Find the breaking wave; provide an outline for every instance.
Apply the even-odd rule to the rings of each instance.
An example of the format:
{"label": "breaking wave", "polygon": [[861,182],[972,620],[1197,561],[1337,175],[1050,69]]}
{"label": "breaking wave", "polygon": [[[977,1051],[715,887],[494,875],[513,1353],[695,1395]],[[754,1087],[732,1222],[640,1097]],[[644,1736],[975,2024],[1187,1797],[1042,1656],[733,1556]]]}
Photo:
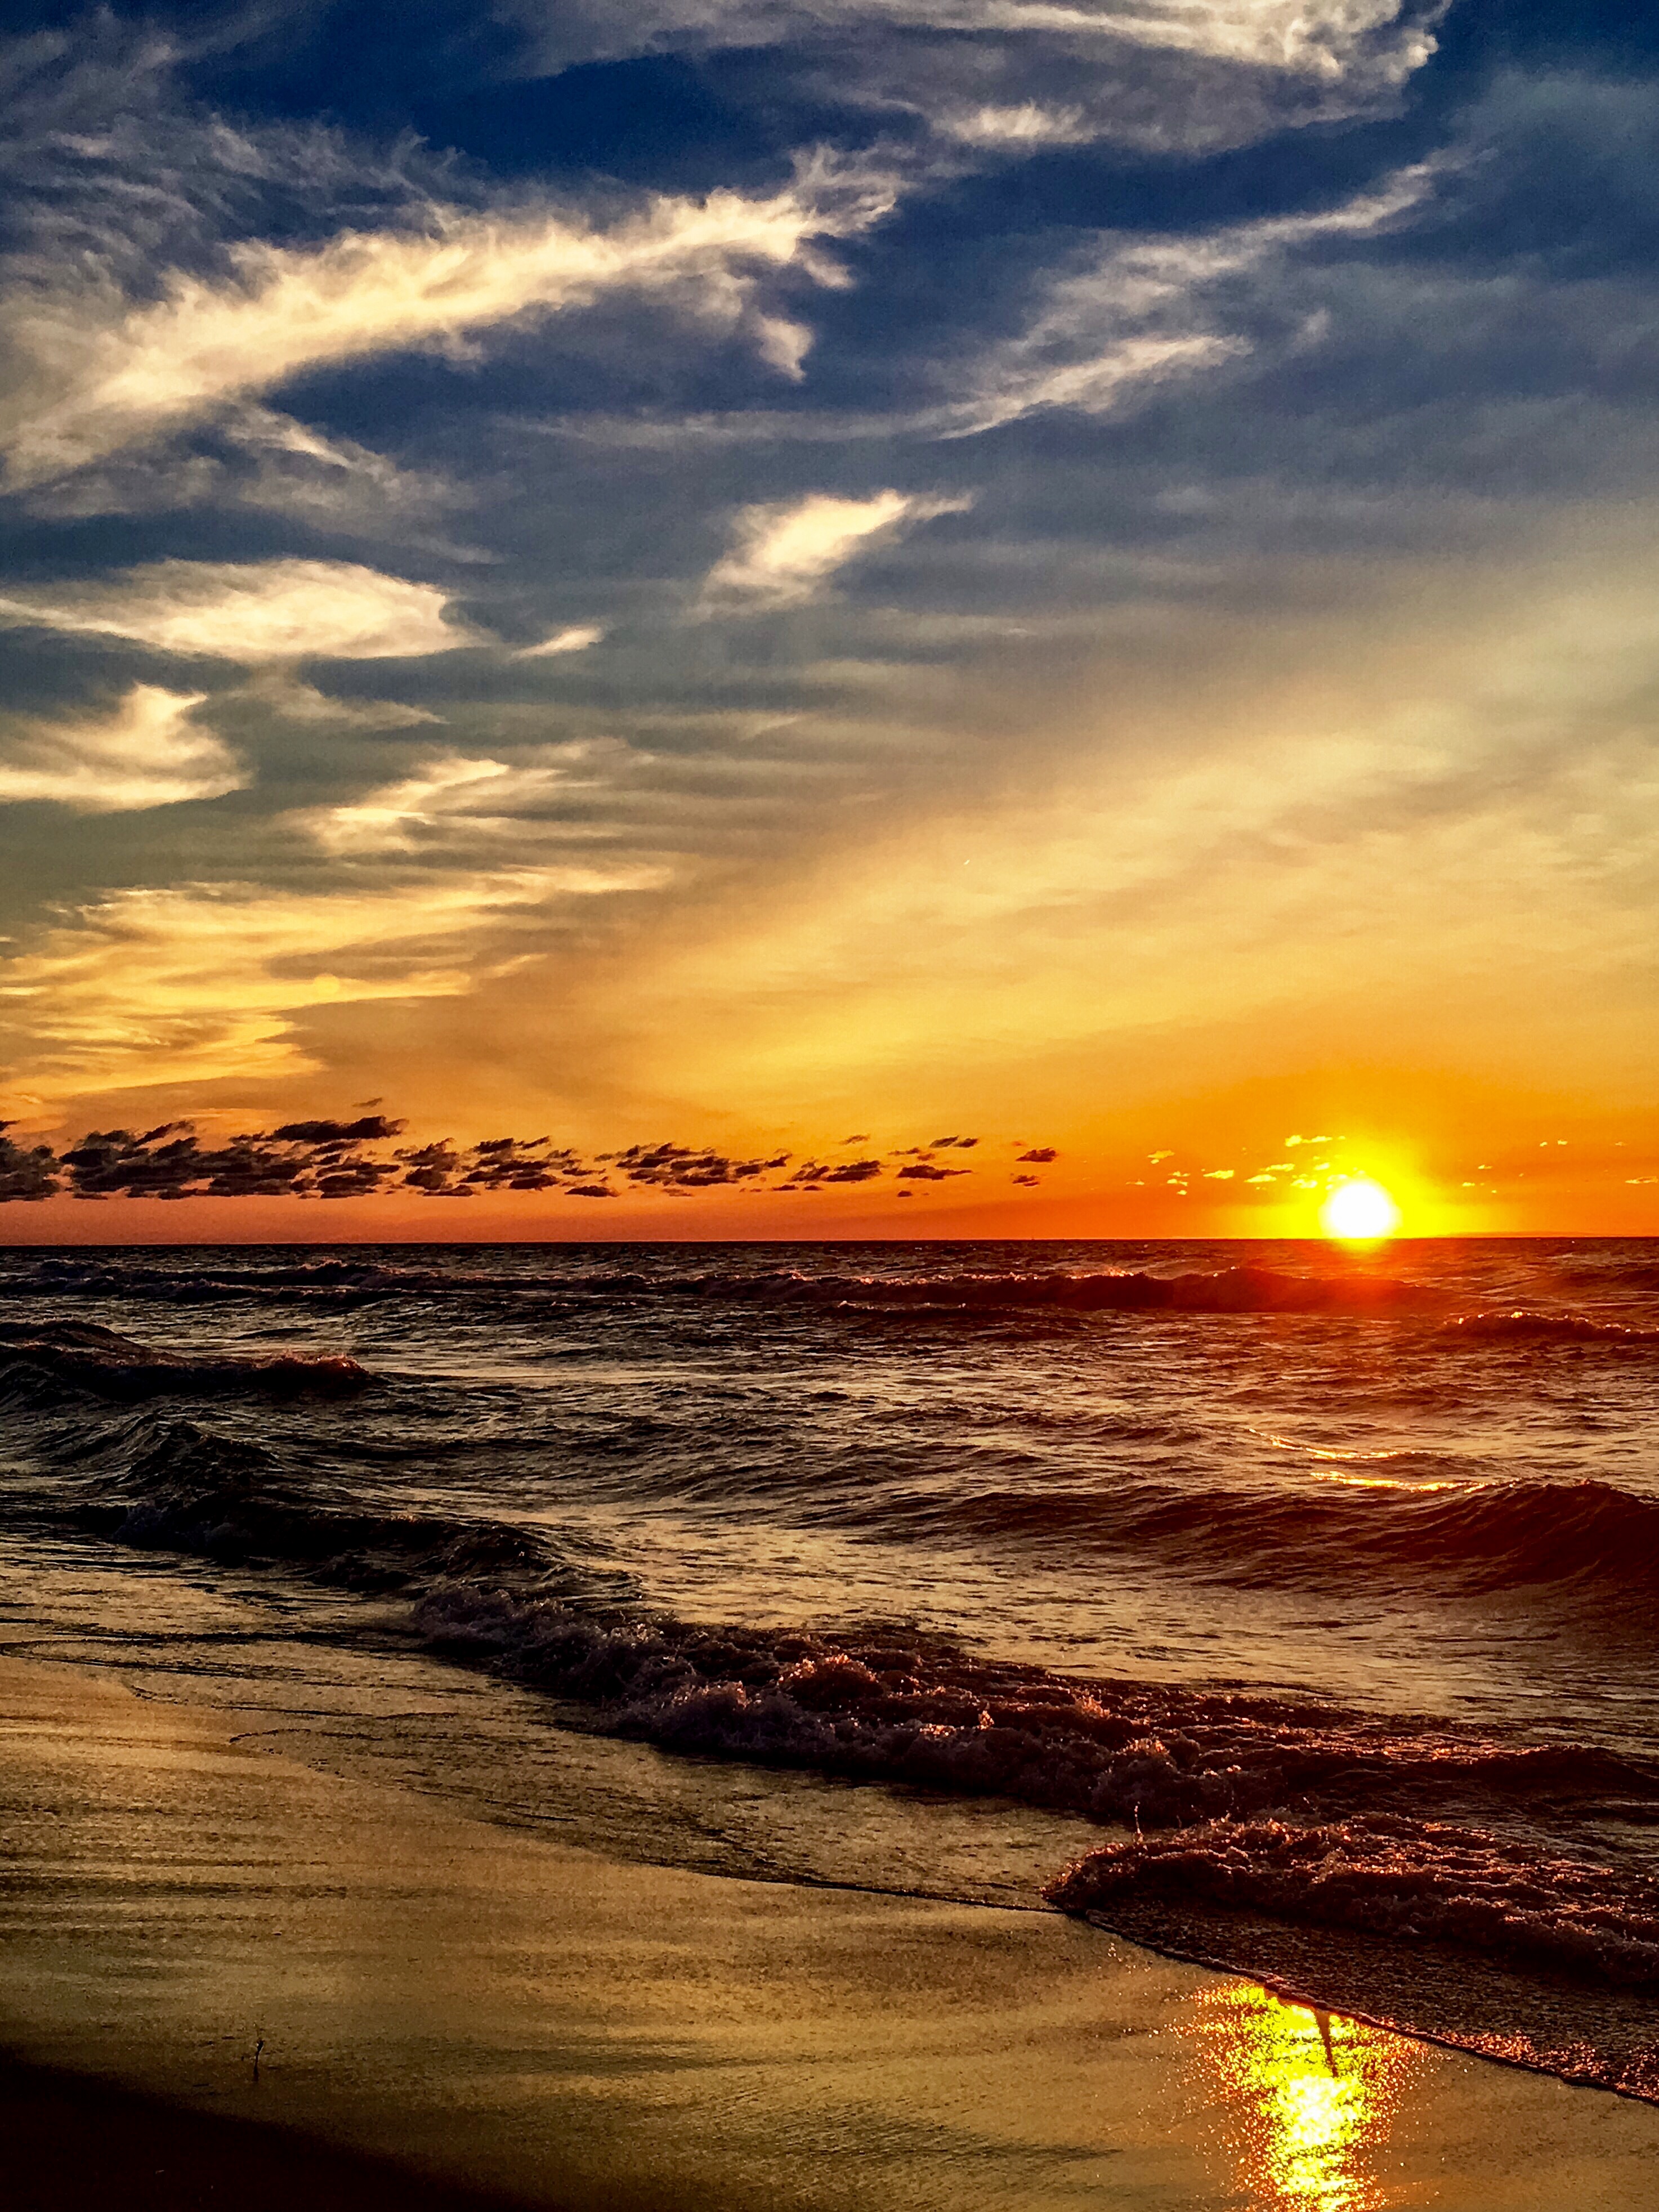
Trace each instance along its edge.
{"label": "breaking wave", "polygon": [[357,1303],[390,1297],[507,1293],[634,1299],[647,1297],[781,1306],[860,1307],[973,1312],[1044,1308],[1080,1312],[1358,1315],[1441,1309],[1443,1297],[1419,1282],[1361,1271],[1335,1274],[1300,1274],[1253,1264],[1166,1273],[1133,1269],[1012,1271],[894,1274],[768,1269],[714,1270],[702,1274],[601,1269],[540,1274],[416,1267],[375,1260],[331,1259],[214,1272],[53,1258],[0,1281],[4,1296],[111,1297],[173,1304],[211,1304],[252,1297]]}
{"label": "breaking wave", "polygon": [[1022,1488],[930,1496],[889,1486],[839,1516],[844,1525],[913,1541],[974,1538],[1014,1540],[1027,1547],[1161,1555],[1211,1579],[1237,1583],[1348,1590],[1361,1572],[1368,1585],[1492,1592],[1547,1585],[1642,1598],[1659,1595],[1659,1502],[1595,1480],[1409,1485],[1402,1482],[1328,1483],[1298,1493],[1139,1480],[1089,1492]]}
{"label": "breaking wave", "polygon": [[112,1430],[101,1424],[55,1440],[77,1521],[114,1540],[236,1560],[284,1561],[334,1583],[407,1593],[414,1628],[433,1647],[488,1665],[586,1710],[603,1729],[684,1751],[981,1793],[1154,1827],[1294,1808],[1304,1814],[1405,1808],[1418,1817],[1471,1819],[1502,1811],[1552,1820],[1588,1803],[1659,1803],[1659,1766],[1590,1746],[1516,1746],[1469,1728],[1383,1720],[1322,1703],[1131,1682],[1087,1682],[975,1656],[948,1639],[890,1625],[839,1632],[693,1623],[640,1609],[625,1575],[588,1560],[571,1537],[460,1515],[391,1510],[325,1491],[257,1445],[214,1435],[193,1423],[141,1415]]}
{"label": "breaking wave", "polygon": [[246,1265],[232,1269],[181,1268],[98,1259],[64,1259],[52,1256],[0,1276],[0,1296],[21,1298],[97,1299],[182,1306],[219,1305],[252,1299],[349,1310],[389,1297],[459,1293],[499,1288],[530,1288],[522,1277],[493,1278],[444,1269],[420,1269],[371,1260],[320,1259],[276,1265]]}
{"label": "breaking wave", "polygon": [[1251,1264],[1214,1270],[1189,1270],[1172,1274],[1133,1270],[964,1273],[898,1276],[778,1272],[747,1276],[720,1274],[695,1279],[689,1286],[696,1295],[772,1304],[842,1305],[981,1312],[1005,1310],[1053,1309],[1080,1312],[1228,1314],[1374,1314],[1413,1310],[1441,1303],[1425,1286],[1407,1279],[1360,1273],[1334,1276],[1301,1275]]}
{"label": "breaking wave", "polygon": [[1072,1865],[1046,1887],[1045,1895],[1065,1911],[1110,1917],[1115,1904],[1156,1896],[1413,1942],[1433,1942],[1495,1955],[1508,1963],[1646,1990],[1659,1989],[1659,1880],[1537,1852],[1483,1831],[1374,1814],[1334,1825],[1300,1826],[1279,1821],[1215,1822],[1177,1834],[1108,1845]]}
{"label": "breaking wave", "polygon": [[[1079,1680],[981,1657],[901,1624],[799,1632],[650,1616],[550,1538],[500,1525],[321,1502],[259,1452],[143,1416],[136,1431],[94,1454],[121,1463],[95,1476],[80,1517],[119,1540],[238,1559],[275,1554],[329,1583],[406,1596],[412,1626],[435,1653],[485,1666],[549,1694],[567,1723],[687,1754],[1024,1803],[1137,1829],[1055,1876],[1049,1899],[1158,1948],[1242,1966],[1320,2001],[1571,2076],[1659,2097],[1650,1996],[1659,1984],[1659,1883],[1636,1868],[1588,1861],[1583,1839],[1607,1823],[1659,1823],[1659,1766],[1588,1744],[1526,1745],[1474,1729],[1376,1717],[1319,1703],[1135,1682]],[[1540,2001],[1538,1976],[1567,1981],[1577,1994]],[[1424,1972],[1437,1950],[1467,1962],[1455,1975]]]}
{"label": "breaking wave", "polygon": [[[1574,1344],[1616,1351],[1659,1349],[1659,1328],[1549,1307],[1478,1308],[1460,1314],[1449,1288],[1407,1276],[1324,1261],[1307,1273],[1252,1262],[1165,1273],[1143,1267],[1004,1269],[895,1273],[755,1267],[708,1269],[557,1267],[527,1270],[415,1265],[380,1257],[332,1257],[208,1269],[57,1255],[0,1273],[0,1299],[106,1300],[193,1308],[250,1302],[347,1312],[390,1301],[499,1302],[524,1313],[569,1303],[624,1311],[653,1303],[696,1308],[744,1307],[935,1320],[1101,1315],[1419,1319],[1442,1323],[1456,1340],[1508,1345]],[[1593,1278],[1598,1287],[1638,1293],[1659,1288],[1659,1269],[1638,1262]]]}
{"label": "breaking wave", "polygon": [[1659,1351],[1659,1328],[1642,1328],[1571,1312],[1518,1309],[1504,1311],[1480,1311],[1455,1318],[1450,1328],[1471,1339],[1591,1344],[1638,1350]]}
{"label": "breaking wave", "polygon": [[71,1510],[80,1525],[115,1540],[148,1548],[174,1548],[229,1564],[276,1560],[295,1565],[325,1581],[367,1592],[392,1592],[452,1577],[532,1576],[543,1589],[556,1587],[563,1559],[556,1547],[519,1527],[465,1516],[402,1512],[318,1496],[315,1487],[286,1470],[275,1455],[253,1444],[222,1438],[187,1421],[158,1422],[147,1417],[122,1430],[58,1439],[58,1455],[65,1467],[82,1469],[82,1482]]}
{"label": "breaking wave", "polygon": [[39,1326],[0,1322],[0,1393],[40,1404],[65,1392],[87,1394],[106,1400],[131,1402],[167,1395],[343,1398],[368,1388],[374,1378],[350,1358],[323,1355],[274,1354],[249,1357],[167,1353],[94,1325],[54,1322]]}
{"label": "breaking wave", "polygon": [[607,1729],[678,1750],[1013,1798],[1031,1804],[1158,1827],[1284,1808],[1410,1807],[1423,1817],[1522,1810],[1556,1820],[1571,1808],[1610,1799],[1659,1806],[1659,1769],[1594,1747],[1515,1747],[1471,1730],[1382,1721],[1329,1705],[1138,1683],[1084,1683],[1033,1668],[987,1662],[938,1639],[889,1626],[849,1633],[791,1632],[594,1613],[536,1595],[453,1583],[434,1587],[416,1605],[415,1621],[431,1643],[455,1654],[489,1659],[519,1679],[598,1711]]}

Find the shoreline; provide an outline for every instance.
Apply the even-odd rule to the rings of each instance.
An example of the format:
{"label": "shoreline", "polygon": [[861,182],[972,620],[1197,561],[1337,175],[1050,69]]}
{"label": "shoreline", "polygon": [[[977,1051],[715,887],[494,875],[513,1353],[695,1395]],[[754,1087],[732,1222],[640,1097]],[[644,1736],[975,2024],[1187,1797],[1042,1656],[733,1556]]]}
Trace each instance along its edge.
{"label": "shoreline", "polygon": [[387,2191],[417,2212],[515,2205],[558,2211],[854,2211],[870,2202],[1045,2212],[1098,2203],[1167,2212],[1324,2202],[1285,2192],[1284,2111],[1316,2096],[1331,2132],[1310,2152],[1379,2207],[1442,2205],[1450,2212],[1553,2212],[1565,2201],[1631,2212],[1650,2204],[1659,2112],[1278,2002],[1253,1982],[1165,1960],[1060,1915],[748,1881],[630,1863],[472,1817],[409,1788],[343,1778],[235,1741],[235,1714],[147,1699],[82,1665],[0,1658],[0,1808],[15,1856],[1,1902],[10,1970],[0,2021],[1,2097],[40,2096],[78,2114],[106,2163],[80,2182],[61,2169],[33,2202],[79,2212],[125,2161],[137,2188],[145,2146],[163,2142],[212,2203],[225,2173],[283,2164],[325,2212]]}

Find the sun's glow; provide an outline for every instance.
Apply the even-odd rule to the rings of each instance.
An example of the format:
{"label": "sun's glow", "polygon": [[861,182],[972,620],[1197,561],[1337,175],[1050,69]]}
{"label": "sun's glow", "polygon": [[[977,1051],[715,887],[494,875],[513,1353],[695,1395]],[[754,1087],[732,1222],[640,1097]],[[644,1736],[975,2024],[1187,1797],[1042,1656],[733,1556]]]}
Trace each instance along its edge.
{"label": "sun's glow", "polygon": [[1380,2169],[1389,2130],[1407,2083],[1420,2062],[1420,2047],[1358,2021],[1279,1999],[1256,1985],[1238,1982],[1213,1986],[1200,1994],[1182,2031],[1195,2045],[1209,2086],[1216,2136],[1236,2165],[1239,2195],[1256,2212],[1382,2212],[1397,2199]]}
{"label": "sun's glow", "polygon": [[1392,1237],[1399,1229],[1401,1218],[1401,1208],[1384,1187],[1367,1177],[1343,1182],[1332,1191],[1321,1209],[1321,1224],[1326,1237],[1346,1242],[1375,1242]]}

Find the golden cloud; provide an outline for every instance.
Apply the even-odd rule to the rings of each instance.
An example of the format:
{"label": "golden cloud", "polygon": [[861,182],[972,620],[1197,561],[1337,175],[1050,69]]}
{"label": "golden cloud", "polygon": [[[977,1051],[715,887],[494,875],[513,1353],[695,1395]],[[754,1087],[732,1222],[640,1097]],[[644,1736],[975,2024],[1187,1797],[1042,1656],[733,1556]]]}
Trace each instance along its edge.
{"label": "golden cloud", "polygon": [[795,501],[757,504],[741,510],[734,524],[732,549],[710,571],[703,588],[706,605],[741,604],[773,608],[807,600],[831,574],[872,544],[893,537],[902,529],[940,514],[966,511],[971,499],[907,495],[889,488],[861,499],[814,493]]}
{"label": "golden cloud", "polygon": [[101,290],[30,296],[12,315],[15,335],[35,372],[24,379],[0,428],[15,485],[40,483],[317,368],[410,349],[455,349],[483,328],[583,307],[608,293],[674,295],[695,315],[748,328],[762,352],[786,371],[797,369],[807,334],[757,305],[757,276],[795,262],[824,282],[837,276],[809,251],[813,240],[860,228],[887,210],[892,193],[876,185],[850,191],[810,174],[797,185],[762,199],[718,190],[700,199],[656,196],[644,210],[605,228],[542,209],[495,215],[431,206],[420,229],[345,233],[319,246],[293,247],[250,241],[230,249],[228,273],[210,278],[174,272],[156,302],[134,307]]}
{"label": "golden cloud", "polygon": [[125,811],[216,797],[241,787],[248,779],[239,759],[212,731],[190,720],[206,695],[173,693],[155,685],[133,685],[113,713],[58,721],[22,721],[0,744],[0,804],[48,800],[88,814]]}
{"label": "golden cloud", "polygon": [[[10,1055],[13,1075],[44,1099],[135,1085],[301,1073],[312,1065],[293,1036],[292,1017],[307,1008],[373,1000],[457,996],[515,957],[507,937],[554,898],[633,887],[635,872],[518,867],[384,882],[364,890],[328,894],[280,893],[246,884],[192,884],[115,892],[67,915],[40,942],[0,969],[0,1002],[16,1041]],[[481,956],[480,940],[497,940]]]}
{"label": "golden cloud", "polygon": [[370,659],[422,655],[479,642],[477,635],[447,618],[443,592],[353,563],[318,560],[275,559],[250,564],[167,561],[130,569],[108,581],[0,598],[0,621],[130,639],[172,653],[221,657],[250,664],[310,657]]}

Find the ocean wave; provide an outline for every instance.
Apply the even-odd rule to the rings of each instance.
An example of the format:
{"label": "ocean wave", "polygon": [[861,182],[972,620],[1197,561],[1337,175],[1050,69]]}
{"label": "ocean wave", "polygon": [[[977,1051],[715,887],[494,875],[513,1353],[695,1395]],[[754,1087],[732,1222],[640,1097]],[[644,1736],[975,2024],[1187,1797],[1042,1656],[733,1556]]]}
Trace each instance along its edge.
{"label": "ocean wave", "polygon": [[515,1677],[598,1712],[605,1729],[681,1751],[1015,1799],[1036,1805],[1159,1827],[1286,1808],[1409,1807],[1423,1816],[1527,1810],[1555,1818],[1590,1802],[1659,1802],[1659,1770],[1590,1746],[1517,1746],[1470,1730],[1385,1722],[1332,1706],[1139,1683],[1089,1683],[978,1658],[938,1639],[890,1627],[850,1634],[789,1632],[579,1610],[546,1596],[457,1583],[434,1584],[415,1605],[415,1625],[435,1648],[493,1662]]}
{"label": "ocean wave", "polygon": [[186,1306],[255,1300],[348,1310],[390,1297],[449,1294],[512,1287],[537,1287],[517,1277],[465,1276],[451,1271],[401,1267],[376,1261],[330,1259],[271,1266],[208,1270],[159,1267],[99,1260],[84,1261],[52,1257],[0,1275],[0,1296],[20,1298],[84,1298]]}
{"label": "ocean wave", "polygon": [[159,1422],[149,1417],[113,1432],[100,1430],[57,1440],[57,1458],[85,1475],[73,1510],[79,1525],[136,1547],[179,1549],[234,1565],[260,1559],[295,1565],[331,1583],[371,1592],[393,1591],[453,1577],[530,1577],[544,1592],[556,1584],[564,1563],[556,1547],[521,1528],[466,1516],[401,1512],[325,1497],[258,1445],[221,1437],[188,1421]]}
{"label": "ocean wave", "polygon": [[199,1304],[248,1297],[353,1304],[398,1296],[559,1295],[631,1300],[645,1297],[781,1306],[843,1307],[974,1313],[1040,1309],[1089,1312],[1366,1316],[1443,1307],[1444,1297],[1419,1282],[1379,1273],[1300,1274],[1252,1264],[1165,1273],[1134,1269],[1002,1271],[858,1274],[789,1269],[720,1269],[700,1273],[606,1268],[539,1274],[423,1268],[376,1260],[327,1260],[209,1272],[53,1258],[0,1279],[0,1296],[80,1297]]}
{"label": "ocean wave", "polygon": [[[1450,1291],[1413,1278],[1364,1269],[1305,1273],[1252,1263],[1167,1273],[1144,1268],[949,1270],[886,1273],[792,1268],[591,1267],[532,1273],[412,1265],[377,1257],[321,1259],[209,1270],[53,1256],[0,1273],[0,1299],[83,1299],[191,1306],[254,1302],[343,1311],[398,1298],[508,1302],[514,1310],[563,1300],[623,1308],[644,1304],[772,1308],[935,1319],[1107,1314],[1439,1319],[1463,1341],[1564,1342],[1645,1350],[1659,1346],[1659,1328],[1547,1306],[1493,1308],[1449,1315]],[[1642,1288],[1659,1270],[1636,1268]]]}
{"label": "ocean wave", "polygon": [[[1659,1799],[1659,1772],[1589,1748],[1517,1748],[1468,1730],[1382,1723],[1330,1706],[1139,1684],[1090,1684],[980,1658],[939,1638],[707,1626],[640,1612],[628,1576],[568,1534],[473,1516],[382,1507],[319,1471],[314,1460],[149,1413],[58,1427],[42,1440],[82,1524],[126,1542],[283,1562],[356,1587],[406,1590],[417,1632],[454,1653],[485,1662],[592,1711],[603,1727],[672,1747],[921,1782],[1162,1826],[1287,1808],[1407,1808],[1427,1818],[1608,1795]],[[1606,1601],[1617,1591],[1649,1600],[1659,1575],[1659,1504],[1599,1483],[1508,1483],[1445,1489],[1324,1486],[1299,1496],[1137,1483],[1096,1497],[1008,1492],[931,1502],[879,1492],[864,1512],[890,1536],[908,1512],[920,1536],[963,1527],[1060,1541],[1072,1554],[1088,1539],[1168,1555],[1218,1577],[1375,1588],[1383,1570],[1491,1590],[1568,1582]],[[148,1388],[158,1358],[107,1331],[62,1323],[50,1348],[104,1396],[121,1395],[133,1370]],[[12,1323],[3,1352],[38,1375],[39,1347]],[[228,1362],[228,1382],[242,1390],[272,1380],[262,1364]]]}
{"label": "ocean wave", "polygon": [[1517,1308],[1505,1310],[1478,1311],[1455,1318],[1448,1328],[1468,1338],[1514,1341],[1540,1341],[1588,1344],[1659,1352],[1659,1329],[1598,1319],[1577,1312]]}
{"label": "ocean wave", "polygon": [[1496,1592],[1545,1585],[1643,1598],[1659,1591],[1659,1502],[1595,1480],[1554,1483],[1527,1480],[1414,1486],[1397,1482],[1328,1480],[1304,1489],[1172,1483],[1140,1478],[1087,1492],[1036,1487],[919,1494],[890,1485],[837,1514],[837,1525],[891,1540],[1009,1541],[1030,1549],[1160,1555],[1214,1582],[1349,1590],[1361,1571],[1371,1588],[1383,1577],[1401,1589]]}
{"label": "ocean wave", "polygon": [[1155,1899],[1207,1906],[1486,1954],[1509,1964],[1642,1990],[1659,1990],[1659,1879],[1540,1852],[1481,1830],[1372,1814],[1339,1823],[1304,1826],[1277,1821],[1215,1821],[1175,1834],[1109,1844],[1075,1863],[1048,1885],[1044,1895],[1062,1910],[1112,1923],[1115,1907]]}
{"label": "ocean wave", "polygon": [[761,1275],[711,1274],[679,1285],[703,1297],[715,1296],[761,1304],[921,1308],[940,1311],[1046,1308],[1083,1312],[1156,1312],[1209,1314],[1376,1314],[1441,1304],[1439,1295],[1414,1280],[1378,1274],[1302,1275],[1245,1263],[1218,1270],[1193,1269],[1168,1275],[1141,1270],[995,1272],[884,1276],[779,1271]]}
{"label": "ocean wave", "polygon": [[668,1748],[985,1794],[1156,1827],[1296,1809],[1307,1815],[1376,1808],[1452,1819],[1528,1810],[1554,1818],[1577,1804],[1614,1801],[1659,1804],[1659,1768],[1589,1747],[1517,1745],[1472,1729],[1389,1721],[1320,1703],[1144,1683],[1085,1681],[975,1656],[951,1640],[890,1624],[848,1632],[692,1623],[640,1610],[625,1573],[600,1565],[569,1534],[441,1512],[392,1510],[330,1487],[308,1465],[191,1423],[141,1413],[54,1435],[52,1447],[79,1523],[125,1543],[286,1563],[332,1583],[407,1593],[414,1630],[434,1647],[506,1673],[586,1710],[604,1731],[646,1739]]}
{"label": "ocean wave", "polygon": [[1659,1293],[1659,1261],[1650,1251],[1639,1258],[1615,1253],[1595,1258],[1578,1256],[1569,1261],[1558,1263],[1555,1271],[1561,1279],[1585,1286],[1592,1286],[1601,1290]]}
{"label": "ocean wave", "polygon": [[374,1377],[354,1360],[341,1356],[286,1354],[242,1356],[167,1353],[93,1325],[53,1322],[38,1326],[0,1322],[0,1393],[39,1405],[62,1393],[82,1394],[124,1403],[168,1395],[343,1398],[370,1386]]}
{"label": "ocean wave", "polygon": [[[118,1541],[239,1563],[281,1563],[324,1584],[400,1599],[408,1626],[434,1654],[483,1667],[547,1694],[563,1723],[684,1754],[1027,1804],[1137,1829],[1055,1877],[1051,1899],[1152,1946],[1242,1966],[1334,2003],[1468,2045],[1565,2073],[1655,2094],[1651,1993],[1659,1982],[1659,1897],[1650,1877],[1587,1860],[1584,1840],[1613,1821],[1638,1832],[1659,1820],[1659,1765],[1587,1743],[1537,1744],[1479,1728],[1358,1712],[1319,1700],[1125,1680],[1085,1680],[983,1656],[908,1624],[872,1623],[842,1630],[701,1624],[644,1611],[623,1574],[597,1563],[565,1534],[440,1512],[391,1510],[329,1485],[313,1464],[149,1411],[52,1425],[48,1440],[67,1504],[82,1526]],[[1555,2037],[1516,2029],[1536,1992],[1491,1977],[1499,1972],[1570,1978],[1583,1995],[1550,2015]],[[1436,1947],[1480,1967],[1422,1978],[1423,1961]],[[363,1618],[370,1636],[393,1624],[382,1602]],[[1608,2015],[1607,1990],[1627,1996],[1633,2017]]]}

